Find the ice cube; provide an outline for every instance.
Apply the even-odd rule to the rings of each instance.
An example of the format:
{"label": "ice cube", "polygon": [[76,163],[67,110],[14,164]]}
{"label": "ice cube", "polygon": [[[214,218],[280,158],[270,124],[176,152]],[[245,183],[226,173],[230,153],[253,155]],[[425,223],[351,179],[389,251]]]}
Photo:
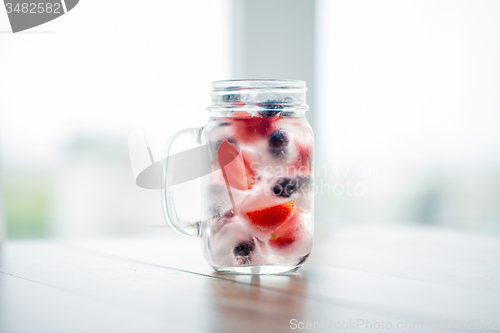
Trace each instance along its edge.
{"label": "ice cube", "polygon": [[307,220],[302,212],[297,214],[297,215],[274,231],[268,243],[270,248],[274,254],[289,257],[301,257],[309,254],[312,244],[311,232],[305,223]]}
{"label": "ice cube", "polygon": [[252,234],[250,230],[242,220],[241,218],[233,214],[231,214],[220,219],[217,226],[213,230],[210,241],[210,250],[214,261],[217,265],[229,267],[233,266],[252,265],[257,265],[254,259],[259,258],[260,246],[257,239]]}

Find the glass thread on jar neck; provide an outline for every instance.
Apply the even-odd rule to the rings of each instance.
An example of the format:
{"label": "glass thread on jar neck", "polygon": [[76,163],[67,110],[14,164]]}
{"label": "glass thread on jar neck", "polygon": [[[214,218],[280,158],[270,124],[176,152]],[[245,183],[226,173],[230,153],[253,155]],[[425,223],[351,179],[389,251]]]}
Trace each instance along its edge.
{"label": "glass thread on jar neck", "polygon": [[300,80],[248,79],[243,80],[238,80],[216,81],[212,83],[212,105],[207,108],[213,114],[225,113],[219,116],[226,116],[228,112],[245,111],[251,115],[257,112],[269,111],[272,112],[281,112],[283,116],[300,116],[310,108],[305,104],[306,86],[305,82]]}

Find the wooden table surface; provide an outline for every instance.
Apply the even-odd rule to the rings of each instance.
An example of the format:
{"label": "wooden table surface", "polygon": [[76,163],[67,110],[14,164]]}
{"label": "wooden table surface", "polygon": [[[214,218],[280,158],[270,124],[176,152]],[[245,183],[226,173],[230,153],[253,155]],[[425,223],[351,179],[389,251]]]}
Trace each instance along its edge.
{"label": "wooden table surface", "polygon": [[0,259],[0,333],[19,332],[270,332],[303,331],[310,325],[317,331],[402,331],[407,332],[428,331],[431,327],[433,332],[473,330],[477,332],[500,331],[500,237],[470,234],[427,227],[354,226],[334,229],[328,232],[317,232],[313,253],[299,273],[273,276],[227,275],[214,273],[203,259],[199,239],[181,237],[168,229],[158,228],[157,234],[145,236],[125,236],[88,240],[48,240],[10,241],[3,244]]}

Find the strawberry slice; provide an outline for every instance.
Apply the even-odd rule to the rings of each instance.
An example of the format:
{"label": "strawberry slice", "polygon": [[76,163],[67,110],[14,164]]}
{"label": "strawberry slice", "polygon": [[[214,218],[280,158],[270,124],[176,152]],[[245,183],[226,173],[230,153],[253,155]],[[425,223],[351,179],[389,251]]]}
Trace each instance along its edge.
{"label": "strawberry slice", "polygon": [[290,216],[294,207],[294,201],[290,201],[288,202],[263,209],[246,213],[247,216],[254,225],[263,230],[267,230],[275,228],[284,223]]}
{"label": "strawberry slice", "polygon": [[295,142],[295,145],[297,149],[298,154],[297,159],[293,162],[292,163],[295,168],[302,173],[306,174],[310,174],[311,172],[311,158],[312,160],[311,151],[311,147],[308,145],[303,144]]}
{"label": "strawberry slice", "polygon": [[277,123],[281,116],[264,117],[260,116],[255,116],[248,118],[242,118],[234,119],[236,130],[236,136],[239,141],[246,143],[251,142],[258,138],[267,136],[275,130]]}
{"label": "strawberry slice", "polygon": [[[245,111],[233,111],[231,115],[236,118],[248,118],[252,117],[251,114]],[[245,103],[241,102],[240,103],[236,103],[238,104],[245,105]]]}
{"label": "strawberry slice", "polygon": [[239,190],[244,190],[251,189],[255,181],[255,176],[253,171],[249,166],[247,167],[242,154],[240,154],[236,145],[230,143],[225,139],[220,145],[217,151],[218,162],[230,186]]}
{"label": "strawberry slice", "polygon": [[272,232],[270,240],[268,241],[269,246],[276,248],[285,248],[289,246],[293,243],[300,237],[301,233],[302,225],[300,222],[299,215],[294,213],[293,216],[285,223]]}

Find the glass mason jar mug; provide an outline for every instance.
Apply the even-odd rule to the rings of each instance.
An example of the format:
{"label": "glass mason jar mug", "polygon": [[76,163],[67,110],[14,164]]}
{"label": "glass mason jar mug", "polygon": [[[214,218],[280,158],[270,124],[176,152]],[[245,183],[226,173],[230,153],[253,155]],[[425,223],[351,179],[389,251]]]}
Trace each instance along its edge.
{"label": "glass mason jar mug", "polygon": [[[213,82],[213,87],[209,121],[203,128],[183,130],[172,137],[168,145],[162,169],[163,188],[162,192],[164,209],[167,221],[173,229],[182,234],[201,237],[204,256],[208,262],[216,271],[249,274],[268,274],[295,271],[302,265],[310,253],[313,240],[313,193],[312,189],[313,173],[312,159],[313,149],[313,132],[305,117],[308,107],[305,103],[305,81],[289,80],[230,80]],[[176,212],[171,188],[172,158],[168,157],[171,144],[184,134],[190,135],[202,147],[201,154],[207,156],[206,163],[210,172],[202,177],[202,219],[194,223],[181,220]],[[204,164],[201,158],[193,163]],[[201,170],[207,166],[200,165]]]}

